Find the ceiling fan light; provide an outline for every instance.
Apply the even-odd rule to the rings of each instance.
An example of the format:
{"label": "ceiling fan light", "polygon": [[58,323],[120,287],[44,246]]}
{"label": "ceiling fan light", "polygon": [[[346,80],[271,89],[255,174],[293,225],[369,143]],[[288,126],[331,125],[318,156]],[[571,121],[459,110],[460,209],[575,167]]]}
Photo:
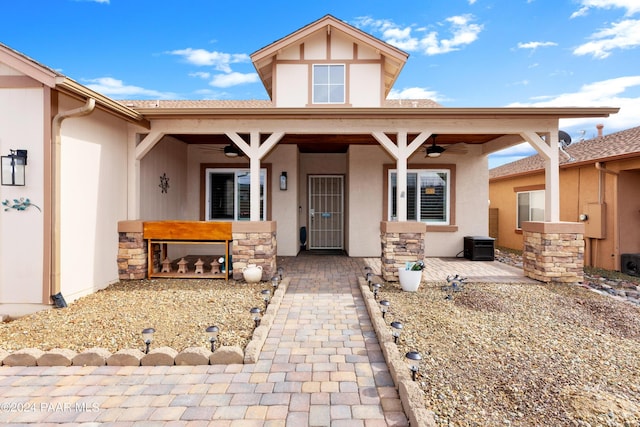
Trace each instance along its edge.
{"label": "ceiling fan light", "polygon": [[426,151],[427,157],[435,158],[440,156],[444,151],[444,148],[440,146],[433,145],[428,147],[427,147]]}
{"label": "ceiling fan light", "polygon": [[224,147],[224,155],[227,157],[234,158],[239,156],[239,151],[235,146],[231,145],[228,145]]}

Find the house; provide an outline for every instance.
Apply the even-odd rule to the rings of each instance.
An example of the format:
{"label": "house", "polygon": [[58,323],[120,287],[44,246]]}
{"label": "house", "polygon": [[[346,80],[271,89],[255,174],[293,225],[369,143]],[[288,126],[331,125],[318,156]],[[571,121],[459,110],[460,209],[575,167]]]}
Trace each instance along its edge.
{"label": "house", "polygon": [[[384,279],[397,280],[397,267],[424,256],[454,256],[462,250],[464,236],[487,236],[488,215],[484,207],[489,199],[487,155],[525,140],[545,155],[548,188],[556,189],[558,154],[555,146],[560,118],[607,117],[618,108],[447,108],[427,100],[387,100],[387,96],[408,58],[406,53],[328,14],[250,55],[270,101],[114,101],[5,46],[0,46],[0,151],[27,150],[26,186],[1,186],[1,200],[26,198],[43,209],[1,212],[2,242],[0,248],[0,304],[51,304],[50,296],[60,292],[69,301],[123,279],[144,277],[148,268],[159,268],[154,246],[144,244],[144,222],[163,220],[232,222],[233,277],[238,278],[247,263],[260,264],[267,279],[277,266],[277,256],[296,256],[302,248],[341,250],[354,257],[382,257]],[[548,191],[544,222],[559,227],[557,192]],[[175,258],[210,247],[171,245],[170,256]]]}
{"label": "house", "polygon": [[[624,270],[623,259],[625,254],[640,254],[640,126],[603,136],[603,126],[599,124],[597,137],[568,145],[561,156],[559,177],[560,187],[560,221],[580,221],[585,223],[585,265],[612,270]],[[538,154],[490,170],[489,190],[490,194],[490,208],[497,210],[497,244],[509,248],[522,250],[523,246],[521,222],[543,218],[545,185],[543,161]]]}

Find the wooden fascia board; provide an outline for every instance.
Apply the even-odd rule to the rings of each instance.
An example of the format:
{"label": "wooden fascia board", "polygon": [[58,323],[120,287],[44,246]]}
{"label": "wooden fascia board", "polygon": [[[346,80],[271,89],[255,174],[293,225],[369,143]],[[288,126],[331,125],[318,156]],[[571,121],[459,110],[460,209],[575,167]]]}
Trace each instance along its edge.
{"label": "wooden fascia board", "polygon": [[431,118],[454,119],[503,119],[518,118],[545,119],[607,117],[618,112],[618,108],[603,107],[593,108],[588,107],[548,108],[443,108],[435,107],[423,108],[343,108],[336,108],[191,108],[140,108],[134,110],[147,119],[160,118],[204,117],[212,118],[233,116],[238,117],[295,118],[378,118],[382,117],[395,118]]}
{"label": "wooden fascia board", "polygon": [[56,88],[60,91],[76,98],[83,99],[92,98],[96,100],[97,107],[107,112],[123,118],[128,121],[149,129],[150,125],[149,120],[145,118],[143,114],[111,99],[66,77],[58,78]]}
{"label": "wooden fascia board", "polygon": [[16,51],[10,48],[0,44],[0,60],[8,66],[34,79],[51,88],[55,87],[56,80],[60,75],[52,70],[39,64],[35,61]]}

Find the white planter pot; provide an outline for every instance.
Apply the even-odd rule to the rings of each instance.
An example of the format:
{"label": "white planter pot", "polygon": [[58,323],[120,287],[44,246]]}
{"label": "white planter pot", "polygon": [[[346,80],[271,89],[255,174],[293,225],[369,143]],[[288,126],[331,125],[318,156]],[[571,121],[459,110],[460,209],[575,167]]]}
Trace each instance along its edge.
{"label": "white planter pot", "polygon": [[407,270],[404,268],[399,268],[398,270],[399,280],[401,287],[404,291],[413,292],[417,291],[418,288],[422,279],[422,271]]}
{"label": "white planter pot", "polygon": [[248,283],[256,283],[261,281],[262,277],[262,266],[257,266],[254,264],[250,264],[242,270],[244,280]]}

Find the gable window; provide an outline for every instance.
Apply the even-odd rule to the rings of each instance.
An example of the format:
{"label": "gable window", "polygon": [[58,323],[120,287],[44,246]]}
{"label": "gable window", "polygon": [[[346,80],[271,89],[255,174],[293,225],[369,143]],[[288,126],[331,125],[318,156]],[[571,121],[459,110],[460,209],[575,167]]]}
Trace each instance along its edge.
{"label": "gable window", "polygon": [[517,229],[521,229],[523,221],[544,221],[545,199],[545,190],[537,190],[535,191],[517,192],[517,223],[516,225]]}
{"label": "gable window", "polygon": [[[407,220],[424,222],[433,225],[450,225],[450,212],[451,172],[447,169],[423,169],[421,170],[413,170],[407,173],[407,192],[406,196],[407,208]],[[394,221],[397,217],[397,174],[395,170],[389,170],[389,219]]]}
{"label": "gable window", "polygon": [[[224,221],[234,221],[250,220],[250,171],[247,169],[218,169],[206,168],[206,198],[205,219],[209,221],[221,220]],[[265,220],[266,204],[265,184],[266,176],[266,169],[260,169],[260,220]]]}
{"label": "gable window", "polygon": [[328,64],[326,65],[313,65],[313,104],[341,104],[345,103],[345,64]]}

